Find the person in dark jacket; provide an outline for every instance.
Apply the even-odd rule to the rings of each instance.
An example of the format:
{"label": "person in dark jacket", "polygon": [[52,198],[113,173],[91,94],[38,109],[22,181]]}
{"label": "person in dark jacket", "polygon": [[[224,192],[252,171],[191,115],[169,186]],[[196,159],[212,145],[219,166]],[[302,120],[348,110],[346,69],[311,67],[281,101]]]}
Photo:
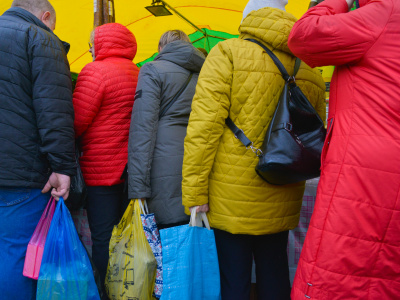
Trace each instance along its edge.
{"label": "person in dark jacket", "polygon": [[[90,50],[95,61],[85,66],[79,75],[73,97],[73,102],[75,110],[75,129],[76,137],[80,139],[80,145],[82,152],[80,159],[80,165],[88,190],[88,202],[87,206],[88,218],[93,244],[93,260],[99,271],[102,283],[104,283],[106,274],[109,256],[109,243],[114,225],[118,224],[128,204],[128,198],[121,175],[127,163],[128,149],[128,140],[132,108],[134,100],[139,69],[133,62],[137,49],[137,44],[134,35],[123,25],[116,23],[109,23],[98,27],[94,30],[91,38],[92,46]],[[104,289],[103,291],[103,299],[108,299]]]}
{"label": "person in dark jacket", "polygon": [[192,100],[194,94],[199,72],[205,60],[204,55],[191,44],[187,35],[179,30],[172,30],[163,34],[159,43],[159,53],[153,62],[146,63],[140,70],[135,102],[133,108],[129,139],[128,158],[129,190],[129,199],[144,198],[148,200],[149,211],[155,213],[156,221],[160,229],[183,224],[188,222],[188,216],[185,215],[182,203],[181,183],[182,179],[183,145],[190,113]]}
{"label": "person in dark jacket", "polygon": [[71,176],[75,174],[76,170],[74,151],[74,141],[72,93],[72,86],[68,61],[66,55],[69,49],[69,45],[61,41],[53,33],[56,22],[55,10],[47,0],[14,0],[11,7],[0,18],[0,184],[0,299],[35,299],[36,289],[36,281],[22,275],[26,250],[29,241],[50,197],[49,190],[55,198],[68,197]]}

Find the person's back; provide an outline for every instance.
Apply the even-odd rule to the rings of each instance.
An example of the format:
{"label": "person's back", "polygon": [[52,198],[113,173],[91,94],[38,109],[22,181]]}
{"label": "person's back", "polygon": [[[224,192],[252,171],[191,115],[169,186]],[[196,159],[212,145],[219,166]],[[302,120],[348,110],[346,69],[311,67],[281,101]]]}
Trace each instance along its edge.
{"label": "person's back", "polygon": [[[0,34],[1,38],[0,49],[0,120],[0,138],[1,142],[0,161],[0,186],[7,187],[43,188],[51,172],[55,168],[74,174],[74,163],[73,140],[65,139],[59,139],[60,135],[67,137],[73,135],[73,130],[68,125],[73,122],[73,110],[71,102],[71,83],[66,51],[63,46],[61,41],[41,22],[34,15],[19,7],[13,7],[4,13],[0,18]],[[42,111],[48,111],[46,118],[38,118]],[[49,92],[51,85],[57,86],[55,91]],[[54,93],[60,101],[54,101]],[[65,153],[62,149],[68,149],[71,153]]]}
{"label": "person's back", "polygon": [[[265,234],[293,228],[297,225],[304,186],[304,182],[288,186],[271,186],[260,178],[255,171],[256,157],[252,151],[248,151],[225,125],[225,120],[228,114],[238,127],[242,129],[256,147],[261,145],[285,82],[274,63],[260,46],[244,39],[255,38],[271,48],[291,75],[293,73],[295,58],[288,50],[286,41],[291,27],[296,19],[291,15],[281,10],[270,8],[265,8],[251,13],[242,23],[239,29],[241,33],[239,39],[232,39],[219,43],[209,54],[202,71],[193,104],[193,109],[185,145],[185,154],[183,189],[184,187],[184,203],[187,207],[198,195],[191,193],[192,188],[204,188],[196,180],[198,173],[192,169],[205,165],[212,166],[209,174],[200,174],[201,178],[208,177],[210,187],[209,195],[201,193],[201,199],[208,197],[212,200],[218,197],[218,207],[210,207],[209,217],[211,222],[232,233]],[[310,68],[302,63],[296,78],[297,83],[316,108],[322,119],[325,120],[324,84],[319,72]],[[212,140],[215,145],[215,156],[196,161],[190,154],[191,148],[196,146],[196,138],[208,133],[206,123],[218,124],[218,130]],[[215,98],[219,106],[202,107],[203,99]],[[259,21],[264,19],[275,23],[277,28],[286,28],[279,32]],[[282,203],[287,203],[287,208],[282,211],[279,205],[273,208],[278,200]],[[212,112],[217,109],[223,109],[224,113],[219,113],[216,121]],[[248,214],[249,203],[256,209],[257,213]],[[210,91],[223,91],[223,97],[218,93],[210,94]],[[221,80],[220,76],[232,75],[226,80]]]}
{"label": "person's back", "polygon": [[[266,52],[258,45],[244,39],[255,39],[272,49],[291,75],[294,71],[295,59],[286,45],[290,30],[296,20],[293,16],[283,10],[287,1],[277,1],[258,1],[276,6],[254,10],[241,22],[239,38],[220,42],[211,50],[201,71],[193,103],[185,144],[182,188],[184,205],[187,210],[197,206],[199,210],[207,211],[210,224],[214,229],[221,273],[222,291],[222,299],[248,299],[250,291],[251,263],[254,255],[257,271],[257,292],[260,298],[264,295],[276,299],[288,299],[290,294],[289,276],[286,253],[288,230],[297,227],[304,188],[304,182],[282,186],[273,186],[262,180],[254,170],[259,158],[250,149],[246,149],[225,124],[228,115],[253,143],[255,148],[259,148],[262,143],[285,83],[280,72]],[[302,63],[299,71],[296,76],[296,82],[314,106],[322,119],[325,119],[324,83],[318,71],[314,70]]]}
{"label": "person's back", "polygon": [[140,71],[138,87],[138,92],[141,96],[135,104],[133,110],[129,146],[129,198],[147,198],[150,212],[155,213],[157,224],[161,229],[189,222],[189,218],[185,215],[182,203],[181,185],[182,177],[183,145],[189,117],[191,110],[191,105],[199,73],[204,61],[204,55],[191,45],[186,34],[179,30],[171,30],[163,34],[159,43],[159,54],[154,61],[144,65]]}
{"label": "person's back", "polygon": [[326,0],[307,13],[294,27],[289,39],[290,50],[312,66],[336,65],[331,84],[328,124],[328,133],[323,155],[321,175],[315,209],[298,267],[291,299],[304,299],[305,294],[315,299],[399,299],[400,271],[396,257],[400,256],[397,239],[400,228],[400,220],[397,216],[399,208],[399,177],[400,103],[398,93],[400,73],[400,0],[361,0],[359,9],[349,12],[346,1]]}
{"label": "person's back", "polygon": [[86,184],[90,186],[108,186],[122,183],[121,176],[127,161],[127,148],[131,114],[139,70],[132,61],[136,54],[137,45],[134,36],[123,25],[112,23],[98,27],[94,32],[94,41],[93,45],[95,56],[95,61],[86,65],[79,75],[74,93],[75,123],[76,136],[80,141],[80,146],[83,154],[80,159],[80,163]]}
{"label": "person's back", "polygon": [[68,61],[66,55],[70,45],[60,41],[53,33],[56,23],[55,10],[47,0],[14,0],[11,8],[0,17],[0,181],[0,255],[0,290],[2,299],[35,299],[37,281],[23,276],[24,262],[29,241],[50,198],[50,189],[52,196],[68,198],[70,182],[70,176],[75,174],[73,115],[71,83]]}

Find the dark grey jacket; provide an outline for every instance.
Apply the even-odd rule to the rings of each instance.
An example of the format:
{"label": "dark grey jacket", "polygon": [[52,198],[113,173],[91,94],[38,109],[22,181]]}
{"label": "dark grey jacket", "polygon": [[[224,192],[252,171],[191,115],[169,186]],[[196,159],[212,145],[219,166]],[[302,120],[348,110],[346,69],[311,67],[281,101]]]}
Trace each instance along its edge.
{"label": "dark grey jacket", "polygon": [[74,115],[72,101],[72,87],[68,62],[66,55],[69,48],[68,44],[64,44],[37,18],[26,10],[17,7],[7,10],[0,18],[0,187],[11,187],[42,188],[47,181],[49,176],[52,171],[68,175],[75,175],[74,137],[73,122]]}
{"label": "dark grey jacket", "polygon": [[[166,45],[153,62],[146,63],[140,70],[130,129],[128,153],[129,198],[147,198],[150,212],[154,212],[158,224],[169,224],[188,220],[188,216],[184,214],[181,192],[182,168],[184,149],[183,145],[191,109],[191,104],[200,70],[205,59],[202,53],[187,42],[175,41]],[[193,72],[193,76],[187,87],[163,117],[159,121],[159,114],[184,84],[191,72]]]}

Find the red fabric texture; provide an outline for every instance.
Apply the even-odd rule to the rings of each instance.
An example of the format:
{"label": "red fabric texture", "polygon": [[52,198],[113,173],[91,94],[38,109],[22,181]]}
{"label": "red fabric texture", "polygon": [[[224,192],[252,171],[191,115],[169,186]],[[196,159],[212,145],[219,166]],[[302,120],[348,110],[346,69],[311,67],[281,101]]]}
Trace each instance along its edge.
{"label": "red fabric texture", "polygon": [[80,144],[83,155],[79,161],[87,186],[109,186],[121,183],[120,177],[127,162],[127,152],[130,123],[139,70],[132,61],[136,54],[137,46],[134,35],[124,26],[116,23],[110,23],[96,28],[95,32],[94,47],[96,57],[95,61],[85,66],[79,75],[73,97],[73,101],[75,112],[75,128],[76,138],[80,138]]}
{"label": "red fabric texture", "polygon": [[311,66],[336,65],[331,85],[327,137],[323,151],[321,175],[314,212],[302,252],[292,291],[292,299],[320,299],[324,300],[347,299],[400,299],[400,100],[399,93],[400,63],[400,0],[360,0],[361,7],[350,13],[345,0],[326,0],[310,10],[293,26],[288,45],[292,52]]}

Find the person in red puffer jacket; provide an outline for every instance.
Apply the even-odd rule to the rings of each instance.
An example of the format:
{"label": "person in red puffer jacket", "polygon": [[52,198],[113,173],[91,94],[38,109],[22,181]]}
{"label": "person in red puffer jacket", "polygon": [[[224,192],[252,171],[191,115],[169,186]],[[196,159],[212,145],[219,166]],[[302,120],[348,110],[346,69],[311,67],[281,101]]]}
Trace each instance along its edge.
{"label": "person in red puffer jacket", "polygon": [[135,95],[139,69],[132,61],[136,55],[137,47],[134,35],[123,25],[116,23],[109,23],[96,28],[91,35],[91,51],[94,61],[85,66],[79,75],[73,97],[73,103],[75,111],[75,120],[74,124],[76,136],[80,141],[81,153],[80,164],[85,181],[88,188],[88,201],[87,206],[88,218],[93,244],[93,261],[99,271],[102,283],[104,284],[109,256],[109,242],[113,228],[119,221],[128,203],[128,199],[121,176],[127,162],[128,140],[132,109]]}

